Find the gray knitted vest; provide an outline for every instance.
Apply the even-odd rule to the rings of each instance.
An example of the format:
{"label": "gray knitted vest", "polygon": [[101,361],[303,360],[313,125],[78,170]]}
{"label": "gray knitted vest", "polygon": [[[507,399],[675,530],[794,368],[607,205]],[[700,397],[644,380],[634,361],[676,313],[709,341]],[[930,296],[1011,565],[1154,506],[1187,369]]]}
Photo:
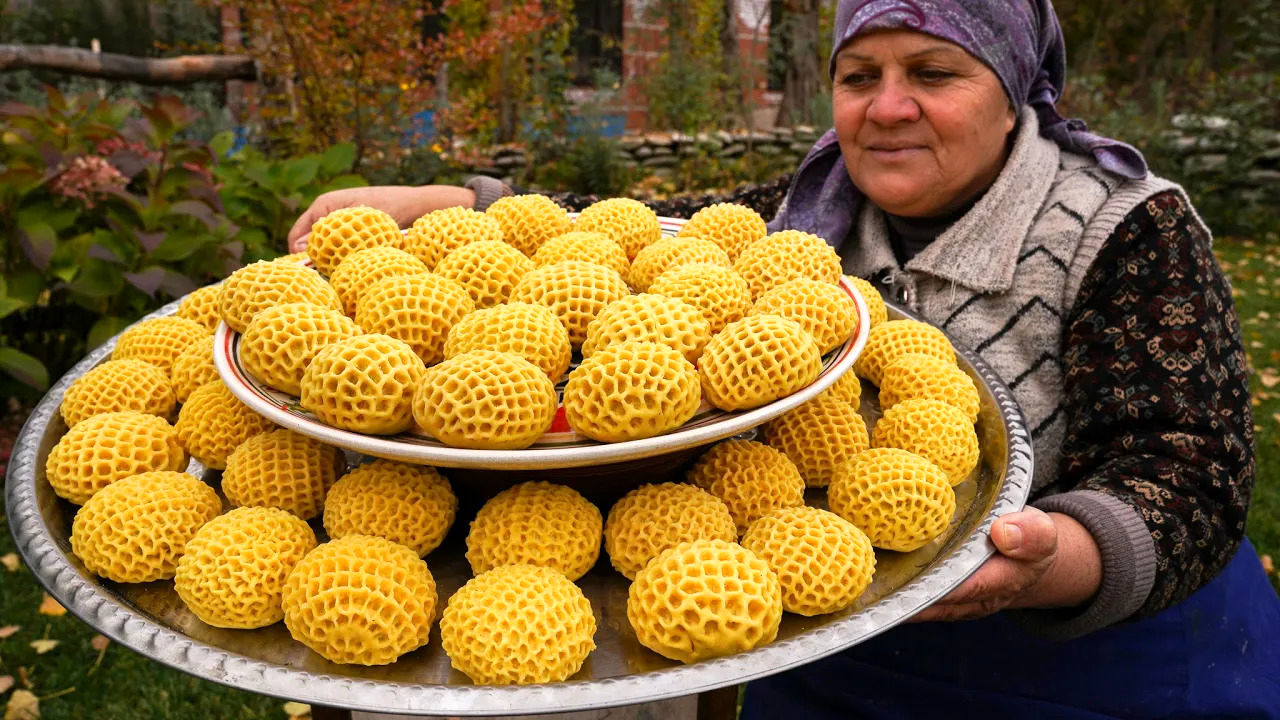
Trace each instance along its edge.
{"label": "gray knitted vest", "polygon": [[1152,195],[1179,186],[1154,176],[1132,182],[1101,171],[1093,158],[1061,151],[1054,142],[1040,137],[1035,114],[1023,108],[1013,150],[996,182],[970,211],[900,269],[896,263],[883,213],[868,204],[859,217],[852,242],[845,242],[841,254],[845,273],[870,278],[888,269],[889,287],[880,287],[883,294],[948,332],[955,341],[982,356],[1009,386],[1020,405],[1033,438],[1035,468],[1033,490],[1040,491],[1058,476],[1065,425],[1062,413],[1064,367],[1062,341],[1064,327],[1086,273],[1104,243],[1128,213]]}

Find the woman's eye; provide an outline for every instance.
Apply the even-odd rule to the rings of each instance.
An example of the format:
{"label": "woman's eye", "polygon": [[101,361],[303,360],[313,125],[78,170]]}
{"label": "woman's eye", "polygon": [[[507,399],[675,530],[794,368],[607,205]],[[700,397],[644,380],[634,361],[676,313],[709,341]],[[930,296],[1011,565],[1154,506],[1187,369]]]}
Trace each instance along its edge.
{"label": "woman's eye", "polygon": [[929,68],[917,70],[916,75],[925,82],[941,82],[951,78],[954,74],[945,70]]}
{"label": "woman's eye", "polygon": [[869,73],[864,73],[854,72],[845,74],[842,79],[842,84],[853,87],[861,87],[873,82],[874,76]]}

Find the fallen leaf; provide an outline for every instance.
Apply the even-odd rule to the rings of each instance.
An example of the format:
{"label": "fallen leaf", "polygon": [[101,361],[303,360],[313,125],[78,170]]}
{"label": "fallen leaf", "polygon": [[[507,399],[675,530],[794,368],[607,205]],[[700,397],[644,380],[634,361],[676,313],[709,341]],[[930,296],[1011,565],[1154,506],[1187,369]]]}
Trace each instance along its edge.
{"label": "fallen leaf", "polygon": [[99,634],[94,636],[91,640],[91,644],[92,648],[100,652],[105,650],[110,645],[110,639],[103,635]]}
{"label": "fallen leaf", "polygon": [[40,655],[44,654],[58,647],[59,641],[49,639],[33,640],[29,645]]}
{"label": "fallen leaf", "polygon": [[7,704],[3,720],[38,720],[40,716],[38,698],[28,690],[17,690],[12,695]]}
{"label": "fallen leaf", "polygon": [[5,675],[0,677],[0,695],[6,692],[14,686],[15,682],[13,676]]}
{"label": "fallen leaf", "polygon": [[311,711],[310,705],[296,702],[286,702],[283,707],[286,714],[289,718],[296,718],[309,715]]}
{"label": "fallen leaf", "polygon": [[1274,413],[1273,415],[1273,419],[1278,423],[1280,423],[1280,413]]}
{"label": "fallen leaf", "polygon": [[18,669],[18,678],[23,687],[27,689],[33,689],[34,685],[29,676],[27,668],[21,665]]}
{"label": "fallen leaf", "polygon": [[[1264,320],[1270,319],[1270,313],[1266,311],[1259,311],[1257,314],[1257,318]],[[1258,290],[1260,294],[1266,294],[1266,291],[1262,290]]]}
{"label": "fallen leaf", "polygon": [[39,611],[42,614],[57,617],[65,615],[68,611],[46,592],[43,596]]}
{"label": "fallen leaf", "polygon": [[1268,554],[1261,556],[1260,560],[1265,573],[1269,575],[1275,571],[1274,563],[1271,556]]}
{"label": "fallen leaf", "polygon": [[0,639],[5,639],[15,634],[21,629],[20,626],[11,625],[9,626],[0,627]]}
{"label": "fallen leaf", "polygon": [[1280,376],[1274,368],[1264,368],[1258,372],[1259,379],[1262,385],[1266,388],[1272,388],[1280,383]]}
{"label": "fallen leaf", "polygon": [[0,557],[0,563],[8,572],[17,572],[21,566],[20,560],[17,554],[11,552]]}

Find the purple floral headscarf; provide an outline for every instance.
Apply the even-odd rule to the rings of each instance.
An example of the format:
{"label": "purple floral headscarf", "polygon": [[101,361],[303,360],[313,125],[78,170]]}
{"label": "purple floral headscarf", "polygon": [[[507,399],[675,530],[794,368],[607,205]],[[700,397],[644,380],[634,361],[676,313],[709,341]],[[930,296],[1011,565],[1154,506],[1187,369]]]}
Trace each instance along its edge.
{"label": "purple floral headscarf", "polygon": [[[1041,134],[1068,151],[1093,155],[1104,169],[1124,177],[1138,179],[1147,175],[1147,165],[1141,153],[1130,145],[1088,132],[1083,121],[1064,119],[1054,106],[1064,87],[1066,65],[1065,44],[1058,18],[1049,0],[840,0],[836,11],[834,39],[829,71],[833,75],[836,53],[849,41],[868,30],[908,28],[956,43],[992,69],[1015,106],[1029,105],[1037,114]],[[794,178],[783,210],[771,226],[812,231],[838,246],[850,229],[863,197],[848,177],[833,130],[828,132],[813,146]]]}

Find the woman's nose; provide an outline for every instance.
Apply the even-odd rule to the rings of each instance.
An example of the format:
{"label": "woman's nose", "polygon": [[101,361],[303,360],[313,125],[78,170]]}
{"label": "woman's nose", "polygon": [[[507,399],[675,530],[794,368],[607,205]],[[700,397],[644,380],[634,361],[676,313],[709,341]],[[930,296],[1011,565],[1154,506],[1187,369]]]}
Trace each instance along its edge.
{"label": "woman's nose", "polygon": [[906,86],[896,79],[888,78],[881,82],[867,110],[867,119],[877,124],[890,125],[918,120],[921,112],[920,107]]}

